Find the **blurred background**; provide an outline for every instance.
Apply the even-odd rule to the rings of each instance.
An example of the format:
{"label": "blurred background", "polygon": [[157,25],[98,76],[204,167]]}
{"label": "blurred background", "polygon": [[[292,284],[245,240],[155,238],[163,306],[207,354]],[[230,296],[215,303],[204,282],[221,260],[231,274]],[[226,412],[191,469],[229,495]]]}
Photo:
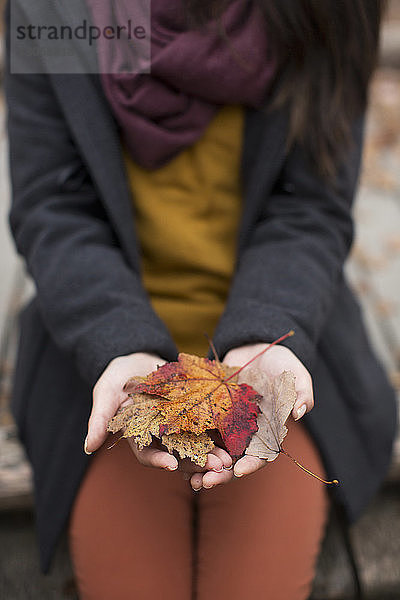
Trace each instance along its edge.
{"label": "blurred background", "polygon": [[[391,0],[383,29],[380,64],[372,83],[361,183],[355,207],[356,240],[346,268],[352,284],[361,300],[367,325],[376,350],[400,396],[400,0]],[[8,405],[17,334],[16,317],[19,308],[31,291],[21,263],[15,254],[7,223],[9,191],[4,103],[0,79],[0,409],[0,598],[6,600],[58,600],[64,598],[76,598],[65,540],[61,543],[52,574],[46,577],[39,574],[32,507],[32,490],[30,469],[18,441]],[[400,437],[399,433],[391,469],[380,493],[361,519],[350,531],[350,537],[346,540],[339,524],[333,519],[327,533],[312,596],[312,600],[346,600],[356,597],[352,562],[356,563],[367,600],[400,600]],[[1,27],[0,70],[2,66],[3,31]],[[0,10],[3,10],[4,0],[0,0]]]}

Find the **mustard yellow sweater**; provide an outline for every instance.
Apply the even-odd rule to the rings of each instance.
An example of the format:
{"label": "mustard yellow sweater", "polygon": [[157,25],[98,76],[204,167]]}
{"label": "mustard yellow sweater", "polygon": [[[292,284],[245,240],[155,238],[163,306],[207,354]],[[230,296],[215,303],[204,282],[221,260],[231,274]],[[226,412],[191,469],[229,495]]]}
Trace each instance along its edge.
{"label": "mustard yellow sweater", "polygon": [[201,138],[192,146],[186,149],[166,165],[156,170],[147,170],[137,165],[127,156],[126,163],[134,203],[136,228],[141,248],[144,285],[150,296],[153,307],[168,327],[180,351],[205,355],[209,349],[204,333],[212,337],[217,322],[224,308],[235,263],[237,234],[241,212],[240,163],[244,118],[243,109],[239,106],[227,106],[220,109]]}

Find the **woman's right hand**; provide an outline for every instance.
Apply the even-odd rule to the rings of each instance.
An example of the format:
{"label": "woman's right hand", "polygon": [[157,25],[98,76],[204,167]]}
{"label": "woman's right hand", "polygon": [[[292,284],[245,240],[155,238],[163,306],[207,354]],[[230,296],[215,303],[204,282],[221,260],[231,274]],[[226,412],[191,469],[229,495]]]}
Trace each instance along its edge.
{"label": "woman's right hand", "polygon": [[[107,426],[109,421],[128,400],[128,395],[122,390],[126,382],[131,376],[145,376],[166,362],[155,354],[139,352],[117,357],[110,362],[96,383],[93,390],[93,403],[88,425],[88,432],[85,442],[85,453],[92,453],[103,444],[107,437]],[[176,458],[167,452],[154,448],[150,448],[139,451],[136,444],[132,440],[128,440],[134,453],[142,464],[174,470],[179,466]]]}
{"label": "woman's right hand", "polygon": [[[129,399],[123,388],[127,380],[133,376],[145,376],[166,362],[155,354],[138,352],[115,358],[108,365],[98,380],[93,390],[93,404],[88,426],[88,432],[85,442],[85,452],[89,454],[95,451],[103,444],[107,437],[107,423]],[[220,473],[232,463],[228,453],[216,447],[213,452],[209,453],[205,469],[201,469],[189,461],[178,461],[176,457],[166,451],[156,439],[149,447],[139,450],[136,443],[129,437],[127,440],[139,462],[145,466],[174,470],[179,468],[185,472],[193,473],[198,471],[202,472],[210,470]]]}

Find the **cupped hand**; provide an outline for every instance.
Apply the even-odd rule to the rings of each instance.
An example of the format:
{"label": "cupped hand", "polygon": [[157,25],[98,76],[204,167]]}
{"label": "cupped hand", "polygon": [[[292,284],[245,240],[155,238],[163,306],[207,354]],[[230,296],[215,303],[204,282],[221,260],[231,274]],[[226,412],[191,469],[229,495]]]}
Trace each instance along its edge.
{"label": "cupped hand", "polygon": [[[148,353],[133,353],[133,354],[117,357],[110,362],[98,380],[93,390],[93,402],[92,409],[88,424],[88,431],[84,448],[86,453],[90,454],[98,449],[103,444],[107,437],[107,424],[120,408],[129,403],[129,399],[123,388],[127,380],[133,376],[145,376],[161,365],[165,364],[165,360],[154,354]],[[231,458],[227,452],[217,447],[208,455],[207,462],[204,468],[199,468],[188,460],[178,461],[176,457],[166,451],[158,440],[154,440],[151,445],[140,450],[135,442],[128,438],[128,442],[139,462],[145,466],[165,469],[173,471],[179,469],[190,475],[196,471],[222,473],[225,467],[229,467],[232,463]]]}
{"label": "cupped hand", "polygon": [[[270,377],[275,377],[284,371],[291,370],[295,376],[295,382],[297,397],[292,413],[293,419],[298,420],[313,408],[314,404],[312,378],[307,369],[291,350],[283,346],[277,345],[272,347],[248,366],[262,370]],[[204,474],[195,472],[190,481],[193,489],[200,490],[202,487],[208,489],[217,485],[231,481],[233,477],[244,477],[267,465],[266,460],[250,456],[244,456],[237,461],[232,469],[224,469],[223,473],[208,472]],[[229,351],[226,355],[223,362],[230,366],[242,366],[269,345],[260,343],[242,346]]]}

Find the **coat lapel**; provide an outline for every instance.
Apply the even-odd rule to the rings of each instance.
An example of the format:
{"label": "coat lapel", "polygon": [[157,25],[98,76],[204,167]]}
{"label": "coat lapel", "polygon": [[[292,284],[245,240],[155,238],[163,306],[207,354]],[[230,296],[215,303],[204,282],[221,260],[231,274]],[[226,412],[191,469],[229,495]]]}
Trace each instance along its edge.
{"label": "coat lapel", "polygon": [[102,92],[94,76],[85,75],[53,75],[54,88],[72,131],[75,141],[88,168],[92,178],[123,248],[126,252],[130,263],[137,267],[139,255],[133,225],[134,219],[132,198],[125,170],[120,140],[117,128]]}

